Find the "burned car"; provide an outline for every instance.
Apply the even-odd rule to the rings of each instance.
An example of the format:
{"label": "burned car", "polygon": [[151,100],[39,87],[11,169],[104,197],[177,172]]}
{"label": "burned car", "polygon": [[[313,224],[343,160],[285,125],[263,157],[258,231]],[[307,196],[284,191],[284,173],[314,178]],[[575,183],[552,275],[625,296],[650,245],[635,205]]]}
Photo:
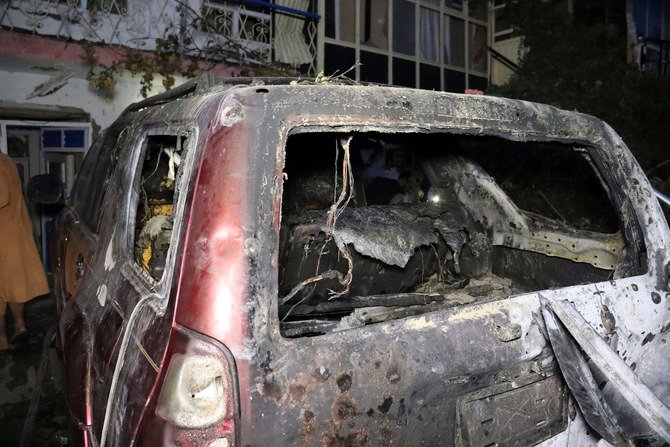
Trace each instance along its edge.
{"label": "burned car", "polygon": [[385,87],[281,80],[217,79],[207,76],[129,107],[88,153],[72,195],[51,236],[68,402],[79,443],[94,446],[148,445],[263,446],[484,446],[659,445],[670,439],[670,379],[668,270],[670,233],[651,186],[621,139],[599,119],[538,104],[500,98]]}

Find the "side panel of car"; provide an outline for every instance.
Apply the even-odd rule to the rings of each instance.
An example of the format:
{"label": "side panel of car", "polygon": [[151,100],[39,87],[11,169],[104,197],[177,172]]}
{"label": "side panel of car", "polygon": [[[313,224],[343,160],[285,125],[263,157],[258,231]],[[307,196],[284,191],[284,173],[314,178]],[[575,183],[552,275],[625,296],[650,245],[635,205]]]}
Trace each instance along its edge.
{"label": "side panel of car", "polygon": [[77,220],[67,222],[68,219],[75,219],[74,215],[65,216],[65,227],[69,227],[67,234],[68,243],[64,250],[63,267],[63,280],[64,284],[63,291],[65,299],[63,308],[67,307],[67,303],[76,295],[79,288],[86,277],[90,272],[92,258],[97,238],[84,224]]}
{"label": "side panel of car", "polygon": [[64,247],[63,280],[65,286],[63,292],[63,305],[59,322],[59,327],[62,341],[64,362],[67,366],[65,377],[67,381],[67,389],[72,391],[67,394],[68,405],[78,424],[90,426],[92,415],[90,411],[91,387],[91,348],[88,334],[90,330],[89,323],[82,312],[81,301],[86,299],[83,295],[78,293],[82,284],[87,281],[91,281],[92,272],[90,266],[95,247],[96,237],[86,226],[74,219],[74,214],[66,213],[63,221],[66,228],[70,227],[67,233],[67,243]]}
{"label": "side panel of car", "polygon": [[97,284],[97,276],[93,265],[98,239],[98,225],[100,217],[100,210],[105,188],[116,162],[116,137],[119,133],[111,131],[104,139],[98,140],[91,148],[74,189],[69,206],[60,215],[56,226],[60,239],[54,241],[56,250],[53,262],[54,270],[57,274],[56,285],[57,307],[59,314],[59,328],[65,366],[65,377],[68,391],[67,400],[76,430],[76,435],[80,444],[90,442],[90,428],[93,419],[92,408],[92,353],[91,322],[85,312],[88,301],[95,298],[84,291],[87,284]]}
{"label": "side panel of car", "polygon": [[[101,245],[106,248],[106,254],[97,269],[103,272],[100,282],[105,288],[105,299],[99,299],[87,312],[95,322],[94,386],[93,390],[94,432],[102,445],[129,445],[136,439],[140,422],[161,369],[172,326],[173,306],[169,301],[174,273],[181,259],[177,247],[182,223],[189,196],[188,190],[198,133],[192,124],[170,123],[164,121],[159,124],[142,123],[129,130],[119,164],[105,200],[101,230]],[[161,440],[163,433],[155,433]]]}
{"label": "side panel of car", "polygon": [[[145,357],[126,359],[119,365],[119,353],[128,337],[127,330],[133,325],[132,320],[135,309],[145,295],[150,294],[151,282],[142,276],[141,270],[133,266],[134,219],[141,183],[136,169],[146,148],[146,137],[141,127],[136,125],[127,128],[123,139],[119,141],[118,164],[108,184],[102,209],[102,222],[100,228],[100,253],[95,260],[95,269],[99,276],[90,287],[88,294],[96,297],[87,301],[85,312],[91,326],[90,338],[93,350],[92,359],[92,432],[99,443],[109,432],[112,436],[110,445],[127,445],[133,431],[131,422],[138,418],[147,396],[146,389],[150,387],[155,377],[156,363],[145,350]],[[125,395],[116,406],[110,406],[109,399],[118,396],[113,384],[125,380],[115,371],[125,363],[139,371],[148,371],[141,381],[137,376],[129,382],[133,388],[133,394]],[[123,431],[115,428],[124,420],[128,423]],[[141,344],[142,340],[137,338],[130,340],[131,345]]]}

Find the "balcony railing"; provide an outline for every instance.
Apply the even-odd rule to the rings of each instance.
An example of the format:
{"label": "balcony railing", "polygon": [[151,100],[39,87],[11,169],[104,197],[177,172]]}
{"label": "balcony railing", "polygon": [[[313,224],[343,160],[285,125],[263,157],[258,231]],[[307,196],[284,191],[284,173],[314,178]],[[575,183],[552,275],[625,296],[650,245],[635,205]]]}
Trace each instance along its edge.
{"label": "balcony railing", "polygon": [[221,62],[234,62],[252,64],[279,64],[292,67],[302,74],[314,76],[316,72],[317,24],[319,17],[314,13],[316,0],[277,0],[273,2],[258,0],[181,0],[0,0],[0,24],[3,28],[69,40],[118,45],[138,50],[151,51],[156,48],[156,39],[163,39],[170,34],[180,38],[180,49],[184,54]]}
{"label": "balcony railing", "polygon": [[640,40],[640,53],[639,62],[641,70],[646,72],[655,73],[660,77],[665,78],[670,78],[670,41],[666,40],[652,39],[649,38]]}

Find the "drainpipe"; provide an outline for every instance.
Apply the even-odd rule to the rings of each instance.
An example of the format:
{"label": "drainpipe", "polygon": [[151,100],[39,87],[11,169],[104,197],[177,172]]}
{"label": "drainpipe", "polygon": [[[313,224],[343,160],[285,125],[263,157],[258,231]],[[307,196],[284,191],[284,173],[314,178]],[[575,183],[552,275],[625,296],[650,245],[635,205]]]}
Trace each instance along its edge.
{"label": "drainpipe", "polygon": [[640,55],[639,43],[637,37],[636,26],[634,18],[634,9],[633,0],[626,0],[625,5],[625,10],[627,34],[627,63],[635,63],[639,66],[640,62],[639,53]]}
{"label": "drainpipe", "polygon": [[[315,75],[317,75],[323,71],[325,66],[325,20],[319,20],[317,24],[317,39],[316,48],[317,56],[316,71]],[[321,16],[321,17],[325,17],[325,0],[318,0],[317,5],[317,14]]]}

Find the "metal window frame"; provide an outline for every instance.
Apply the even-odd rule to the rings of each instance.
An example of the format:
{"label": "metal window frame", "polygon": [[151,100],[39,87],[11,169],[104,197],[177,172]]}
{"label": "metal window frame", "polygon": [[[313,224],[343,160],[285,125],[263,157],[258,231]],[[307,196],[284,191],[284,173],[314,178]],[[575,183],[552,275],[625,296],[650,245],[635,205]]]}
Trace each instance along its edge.
{"label": "metal window frame", "polygon": [[[355,53],[355,61],[360,61],[361,51],[379,54],[387,56],[387,77],[389,86],[394,84],[393,73],[393,59],[397,58],[413,62],[415,70],[415,88],[420,88],[420,70],[421,64],[431,65],[440,69],[440,86],[442,91],[446,88],[445,69],[463,73],[465,80],[465,87],[470,88],[470,74],[488,79],[490,74],[490,62],[487,55],[487,66],[485,72],[475,71],[469,67],[470,50],[469,31],[471,24],[483,26],[489,35],[489,26],[487,22],[470,16],[468,1],[464,1],[462,11],[447,7],[442,1],[438,6],[422,0],[404,0],[414,4],[415,11],[414,18],[415,47],[413,56],[393,51],[393,40],[395,24],[393,18],[394,0],[388,0],[387,16],[388,30],[387,50],[367,46],[361,43],[361,4],[362,0],[353,0],[355,4],[355,29],[354,42],[350,42],[325,36],[325,20],[319,21],[318,37],[319,43],[317,63],[317,72],[323,72],[325,64],[325,44],[333,44],[354,49]],[[438,60],[434,61],[423,59],[420,54],[420,14],[421,8],[426,8],[439,13],[439,43]],[[464,59],[464,67],[455,66],[444,62],[444,28],[445,16],[453,17],[464,21],[463,39]],[[318,13],[323,17],[325,13],[325,1],[336,1],[336,10],[338,2],[351,0],[318,0]],[[357,64],[352,72],[354,80],[360,81],[360,66]]]}
{"label": "metal window frame", "polygon": [[[7,127],[30,127],[40,129],[49,127],[50,128],[58,129],[71,128],[84,128],[86,132],[86,147],[83,154],[87,152],[92,140],[92,124],[88,122],[58,121],[17,120],[0,120],[0,152],[4,154],[8,154],[7,139]],[[82,151],[75,151],[64,149],[60,152],[82,153]]]}

